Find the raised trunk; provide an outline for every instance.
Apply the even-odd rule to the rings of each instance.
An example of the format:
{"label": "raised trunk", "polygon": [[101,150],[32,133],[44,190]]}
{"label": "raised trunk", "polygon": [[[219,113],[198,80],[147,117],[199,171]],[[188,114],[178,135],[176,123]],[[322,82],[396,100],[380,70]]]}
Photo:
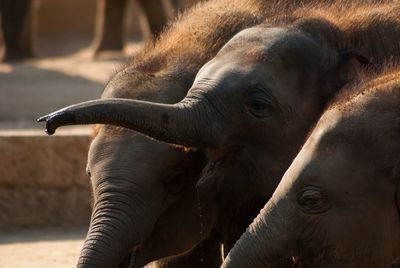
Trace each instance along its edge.
{"label": "raised trunk", "polygon": [[110,124],[132,129],[156,139],[166,142],[191,147],[218,147],[223,137],[221,129],[223,122],[217,113],[204,104],[202,100],[185,99],[179,103],[173,105],[167,104],[162,104],[126,99],[100,99],[70,106],[52,113],[37,120],[40,121],[46,121],[46,132],[51,135],[59,126],[83,124]]}
{"label": "raised trunk", "polygon": [[155,219],[144,219],[147,217],[141,215],[145,215],[151,217],[147,210],[137,208],[139,205],[128,197],[120,196],[113,196],[113,201],[103,200],[99,200],[96,204],[93,212],[90,227],[86,239],[80,255],[77,267],[80,268],[118,268],[121,263],[126,261],[135,246],[139,245],[151,232]]}
{"label": "raised trunk", "polygon": [[259,215],[242,235],[228,255],[225,259],[223,265],[220,267],[227,268],[232,267],[237,268],[264,267],[274,267],[275,264],[292,255],[294,238],[294,233],[291,226],[288,225],[288,221],[279,213],[279,209],[270,201],[261,211]]}

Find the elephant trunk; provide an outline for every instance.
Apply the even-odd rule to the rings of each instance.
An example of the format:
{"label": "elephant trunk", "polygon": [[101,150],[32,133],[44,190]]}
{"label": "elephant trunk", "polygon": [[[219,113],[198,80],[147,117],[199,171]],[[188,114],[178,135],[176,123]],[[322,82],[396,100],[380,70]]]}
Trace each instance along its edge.
{"label": "elephant trunk", "polygon": [[224,261],[222,268],[228,268],[233,267],[237,268],[264,267],[272,267],[277,263],[285,258],[290,257],[294,247],[292,244],[293,236],[293,232],[290,227],[284,217],[280,214],[278,209],[273,202],[269,201],[257,217],[242,235],[228,255]]}
{"label": "elephant trunk", "polygon": [[46,132],[51,135],[58,127],[66,125],[91,124],[110,124],[128,128],[139,132],[156,139],[169,143],[177,144],[190,147],[218,147],[221,139],[221,124],[216,122],[218,120],[215,111],[205,105],[203,101],[197,99],[187,98],[176,104],[162,104],[126,99],[114,99],[102,99],[85,102],[67,107],[40,118],[37,121],[46,121]]}
{"label": "elephant trunk", "polygon": [[[80,255],[77,268],[90,268],[94,267],[101,268],[117,268],[129,257],[133,249],[142,243],[151,232],[155,222],[155,219],[148,210],[142,209],[138,209],[140,206],[138,201],[126,196],[111,193],[104,198],[97,200],[93,211],[89,230]],[[110,201],[110,194],[114,195]]]}

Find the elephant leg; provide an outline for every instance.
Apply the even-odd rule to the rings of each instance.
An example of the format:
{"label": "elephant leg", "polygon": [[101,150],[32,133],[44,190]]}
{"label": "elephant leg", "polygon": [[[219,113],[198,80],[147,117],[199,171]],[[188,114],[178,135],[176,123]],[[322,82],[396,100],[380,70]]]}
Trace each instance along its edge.
{"label": "elephant leg", "polygon": [[142,7],[146,14],[151,31],[153,35],[158,35],[163,29],[168,19],[167,12],[164,11],[162,0],[138,0],[138,1]]}
{"label": "elephant leg", "polygon": [[98,4],[96,17],[95,36],[93,44],[96,55],[97,54],[102,51],[109,50],[115,50],[120,51],[123,49],[124,37],[123,29],[124,19],[124,14],[127,3],[127,0],[98,0],[97,3]]}
{"label": "elephant leg", "polygon": [[10,61],[19,60],[33,56],[32,46],[33,38],[33,13],[32,0],[1,0],[0,4],[1,22],[5,47],[5,54],[3,60],[6,61]]}

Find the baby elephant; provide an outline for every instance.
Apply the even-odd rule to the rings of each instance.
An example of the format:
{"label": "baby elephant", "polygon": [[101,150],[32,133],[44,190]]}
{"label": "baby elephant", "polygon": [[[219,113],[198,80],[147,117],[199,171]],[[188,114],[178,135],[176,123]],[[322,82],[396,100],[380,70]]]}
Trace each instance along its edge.
{"label": "baby elephant", "polygon": [[285,174],[273,196],[230,252],[222,267],[269,267],[279,259],[285,256],[292,256],[298,267],[399,267],[392,263],[400,253],[400,219],[399,215],[400,163],[400,68],[370,79],[360,87],[352,87],[356,91],[350,96],[342,97],[324,113],[311,135]]}

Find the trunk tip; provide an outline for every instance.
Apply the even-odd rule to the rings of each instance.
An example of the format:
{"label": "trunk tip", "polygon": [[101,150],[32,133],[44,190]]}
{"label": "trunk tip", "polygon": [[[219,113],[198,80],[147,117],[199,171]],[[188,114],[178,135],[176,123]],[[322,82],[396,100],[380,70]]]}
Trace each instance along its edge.
{"label": "trunk tip", "polygon": [[45,131],[48,135],[52,135],[54,134],[57,127],[53,124],[52,116],[51,114],[49,115],[43,116],[37,119],[37,122],[44,122],[46,123],[45,127]]}
{"label": "trunk tip", "polygon": [[71,114],[70,114],[63,112],[56,112],[49,114],[50,115],[43,116],[37,119],[37,122],[45,122],[45,132],[49,135],[53,135],[58,127],[60,126],[73,124],[75,120],[75,117]]}

